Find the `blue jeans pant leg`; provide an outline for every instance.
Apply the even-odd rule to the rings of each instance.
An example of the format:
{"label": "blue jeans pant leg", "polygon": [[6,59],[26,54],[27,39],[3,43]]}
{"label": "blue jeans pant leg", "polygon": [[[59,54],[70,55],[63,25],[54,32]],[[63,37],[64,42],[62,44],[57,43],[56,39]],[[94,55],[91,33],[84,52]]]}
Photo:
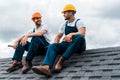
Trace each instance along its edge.
{"label": "blue jeans pant leg", "polygon": [[75,53],[82,45],[81,44],[85,42],[85,40],[83,36],[78,34],[78,35],[73,36],[73,40],[69,45],[69,46],[62,56],[67,59],[69,59],[73,53]]}
{"label": "blue jeans pant leg", "polygon": [[65,53],[65,51],[67,48],[69,44],[70,43],[63,42],[61,43],[57,43],[51,44],[48,48],[47,53],[46,51],[46,55],[43,62],[44,65],[49,65],[51,68],[53,66],[56,58],[57,54],[62,54],[64,51]]}
{"label": "blue jeans pant leg", "polygon": [[81,53],[85,51],[86,49],[86,42],[85,38],[84,38],[80,45],[75,53]]}
{"label": "blue jeans pant leg", "polygon": [[29,47],[30,43],[28,41],[27,44],[24,46],[23,46],[19,43],[18,42],[18,47],[16,49],[14,53],[14,55],[12,59],[13,60],[21,61],[25,50],[27,51]]}
{"label": "blue jeans pant leg", "polygon": [[[32,39],[29,47],[27,57],[26,55],[26,60],[30,60],[31,61],[38,52],[39,50],[40,49],[44,47],[44,48],[50,44],[43,38],[43,36],[39,37],[32,37]],[[44,44],[45,44],[45,45],[44,46]],[[41,49],[41,51],[42,51],[42,50]]]}

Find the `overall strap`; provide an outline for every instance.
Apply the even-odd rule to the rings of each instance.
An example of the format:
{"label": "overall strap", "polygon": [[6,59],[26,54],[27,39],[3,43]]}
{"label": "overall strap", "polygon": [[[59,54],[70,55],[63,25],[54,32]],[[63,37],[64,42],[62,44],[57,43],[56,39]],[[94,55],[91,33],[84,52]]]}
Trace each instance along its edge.
{"label": "overall strap", "polygon": [[[75,23],[75,28],[77,23],[80,19],[77,19]],[[69,21],[66,21],[66,27],[68,22]]]}
{"label": "overall strap", "polygon": [[75,28],[77,23],[80,19],[77,19],[75,23]]}
{"label": "overall strap", "polygon": [[66,21],[66,25],[64,26],[67,26],[68,22],[69,21]]}
{"label": "overall strap", "polygon": [[33,32],[35,32],[35,28],[33,28]]}

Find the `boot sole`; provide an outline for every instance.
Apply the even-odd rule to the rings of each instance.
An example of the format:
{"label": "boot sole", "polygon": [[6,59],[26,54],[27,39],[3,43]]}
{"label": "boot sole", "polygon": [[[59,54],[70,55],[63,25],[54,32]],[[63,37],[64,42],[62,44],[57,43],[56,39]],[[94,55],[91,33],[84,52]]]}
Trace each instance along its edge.
{"label": "boot sole", "polygon": [[54,69],[53,72],[55,73],[59,73],[63,70],[61,69]]}
{"label": "boot sole", "polygon": [[32,68],[33,72],[35,72],[35,73],[40,75],[41,74],[48,76],[46,77],[51,77],[53,75],[47,72],[42,69],[38,70],[40,69]]}
{"label": "boot sole", "polygon": [[21,65],[20,63],[19,65],[15,67],[10,69],[11,70],[5,70],[10,73],[19,69],[23,67],[22,63]]}
{"label": "boot sole", "polygon": [[21,72],[24,74],[25,74],[29,71],[30,71],[31,68],[28,69],[24,71]]}

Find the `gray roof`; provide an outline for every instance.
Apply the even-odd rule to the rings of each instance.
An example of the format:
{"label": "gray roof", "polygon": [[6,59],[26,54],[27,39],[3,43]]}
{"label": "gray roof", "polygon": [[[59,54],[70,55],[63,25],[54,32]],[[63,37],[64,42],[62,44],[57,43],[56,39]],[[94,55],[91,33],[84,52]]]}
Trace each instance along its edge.
{"label": "gray roof", "polygon": [[[22,74],[20,69],[16,71],[11,73],[8,73],[5,71],[7,67],[8,68],[11,63],[12,62],[10,58],[2,59],[0,61],[0,80],[120,80],[120,47],[109,47],[111,48],[106,48],[96,49],[88,50],[80,54],[75,54],[68,60],[64,62],[65,67],[62,71],[61,73],[55,74],[50,78],[48,78],[43,75],[39,75],[35,74],[31,69],[27,74]],[[33,61],[33,65],[38,65],[42,63],[43,57],[44,56],[37,56]]]}

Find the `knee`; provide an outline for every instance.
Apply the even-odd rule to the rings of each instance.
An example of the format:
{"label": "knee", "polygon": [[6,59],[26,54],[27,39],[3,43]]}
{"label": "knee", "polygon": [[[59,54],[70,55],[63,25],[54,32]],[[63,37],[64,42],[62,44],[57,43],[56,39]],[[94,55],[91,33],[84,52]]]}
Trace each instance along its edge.
{"label": "knee", "polygon": [[23,46],[22,45],[19,41],[18,46],[19,47]]}
{"label": "knee", "polygon": [[38,37],[37,36],[33,36],[32,39],[37,39]]}
{"label": "knee", "polygon": [[84,37],[80,34],[78,34],[74,36],[76,38],[80,40],[82,40],[80,39],[84,40]]}
{"label": "knee", "polygon": [[37,36],[33,36],[31,40],[31,43],[33,41],[37,41],[38,39],[38,37]]}
{"label": "knee", "polygon": [[17,48],[18,49],[19,48],[20,49],[24,47],[25,46],[21,46],[23,45],[19,42]]}
{"label": "knee", "polygon": [[50,45],[49,44],[48,48],[55,48],[56,44],[54,43]]}
{"label": "knee", "polygon": [[57,50],[56,43],[54,43],[50,45],[49,44],[48,49]]}
{"label": "knee", "polygon": [[75,35],[78,37],[83,37],[83,35],[79,34]]}

